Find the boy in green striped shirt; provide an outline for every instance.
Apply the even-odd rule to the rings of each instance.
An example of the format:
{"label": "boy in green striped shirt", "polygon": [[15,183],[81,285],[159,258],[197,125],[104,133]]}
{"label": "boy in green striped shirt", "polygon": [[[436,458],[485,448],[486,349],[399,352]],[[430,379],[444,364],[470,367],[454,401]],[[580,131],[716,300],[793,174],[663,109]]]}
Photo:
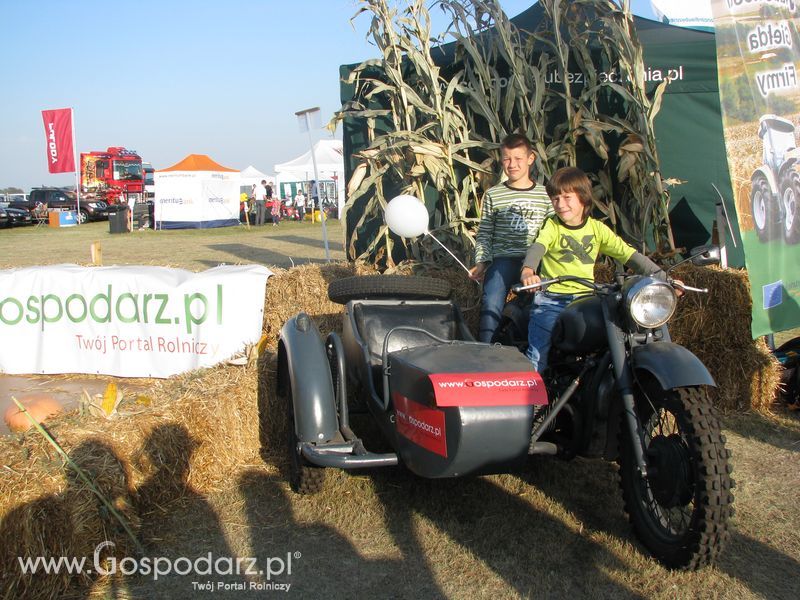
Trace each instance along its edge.
{"label": "boy in green striped shirt", "polygon": [[480,222],[476,238],[475,265],[470,271],[470,277],[477,281],[483,280],[483,287],[478,339],[482,342],[491,342],[500,321],[505,300],[510,288],[517,283],[525,254],[535,239],[545,219],[553,213],[552,205],[544,187],[531,180],[530,170],[536,158],[530,139],[520,134],[510,134],[501,142],[501,156],[503,171],[507,177],[506,181],[489,189],[483,199]]}

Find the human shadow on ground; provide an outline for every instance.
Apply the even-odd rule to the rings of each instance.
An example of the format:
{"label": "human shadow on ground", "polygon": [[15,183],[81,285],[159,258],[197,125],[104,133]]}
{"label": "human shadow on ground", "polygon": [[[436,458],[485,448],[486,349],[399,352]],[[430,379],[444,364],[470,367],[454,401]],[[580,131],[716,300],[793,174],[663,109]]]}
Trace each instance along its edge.
{"label": "human shadow on ground", "polygon": [[[242,582],[244,577],[235,573],[236,559],[229,545],[217,513],[205,497],[194,489],[188,481],[191,457],[198,444],[183,425],[172,423],[156,426],[147,437],[137,459],[150,474],[135,492],[135,505],[141,519],[140,538],[148,558],[161,560],[161,569],[170,571],[154,577],[154,573],[144,574],[126,581],[129,597],[147,599],[158,597],[191,597],[199,592],[193,583],[209,581],[229,584]],[[214,589],[215,597],[225,593],[225,589]]]}
{"label": "human shadow on ground", "polygon": [[[95,562],[105,563],[106,558],[118,559],[135,553],[135,545],[121,524],[71,466],[64,465],[66,487],[63,492],[43,496],[17,507],[8,513],[0,524],[0,598],[88,597],[99,576],[95,568]],[[116,509],[133,531],[138,527],[138,520],[132,507],[128,471],[111,445],[99,440],[90,439],[77,445],[69,454],[71,461],[80,468],[97,489]],[[20,561],[39,559],[58,561],[62,556],[74,566],[71,570],[65,566],[49,571],[40,563],[35,571],[24,572]],[[94,558],[99,549],[102,559]]]}
{"label": "human shadow on ground", "polygon": [[[253,553],[262,574],[259,580],[263,583],[291,584],[290,592],[309,598],[400,598],[443,597],[442,593],[426,572],[416,572],[416,562],[406,560],[365,558],[353,544],[334,528],[319,522],[305,523],[296,518],[284,484],[262,470],[252,469],[243,473],[239,480],[239,490],[244,499]],[[310,497],[294,496],[295,503],[313,507],[322,514],[331,509],[330,502],[336,502],[335,510],[358,511],[357,507],[340,497],[325,498],[324,493]],[[291,556],[291,574],[288,568]]]}
{"label": "human shadow on ground", "polygon": [[[487,478],[462,478],[443,480],[420,479],[400,469],[389,469],[375,472],[372,478],[376,491],[385,507],[385,521],[398,545],[419,561],[425,561],[424,556],[436,557],[436,548],[429,546],[411,523],[415,516],[421,516],[501,578],[521,597],[549,597],[642,598],[624,585],[611,579],[605,574],[625,567],[609,550],[569,527],[562,521],[540,510],[520,496],[513,495]],[[475,586],[485,582],[476,581]]]}

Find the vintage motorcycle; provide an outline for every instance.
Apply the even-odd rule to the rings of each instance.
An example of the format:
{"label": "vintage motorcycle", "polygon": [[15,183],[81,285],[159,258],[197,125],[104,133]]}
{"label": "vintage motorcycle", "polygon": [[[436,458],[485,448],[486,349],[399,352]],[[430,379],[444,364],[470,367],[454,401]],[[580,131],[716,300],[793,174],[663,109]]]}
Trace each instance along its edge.
{"label": "vintage motorcycle", "polygon": [[[295,492],[312,493],[321,488],[325,467],[362,468],[402,464],[420,477],[435,478],[506,472],[525,469],[531,454],[601,458],[619,463],[624,504],[637,536],[655,557],[670,568],[695,569],[712,562],[723,547],[733,503],[730,453],[706,388],[716,385],[703,363],[689,351],[671,341],[666,324],[677,305],[676,283],[645,276],[621,276],[608,285],[577,279],[591,292],[566,307],[554,328],[549,367],[540,375],[514,347],[474,342],[443,281],[417,277],[369,276],[336,280],[329,286],[329,298],[345,305],[342,338],[332,332],[324,341],[309,316],[302,313],[286,322],[279,337],[278,384],[289,418],[290,481]],[[370,453],[350,426],[349,414],[353,406],[365,406],[394,452]],[[538,283],[542,288],[564,278]]]}

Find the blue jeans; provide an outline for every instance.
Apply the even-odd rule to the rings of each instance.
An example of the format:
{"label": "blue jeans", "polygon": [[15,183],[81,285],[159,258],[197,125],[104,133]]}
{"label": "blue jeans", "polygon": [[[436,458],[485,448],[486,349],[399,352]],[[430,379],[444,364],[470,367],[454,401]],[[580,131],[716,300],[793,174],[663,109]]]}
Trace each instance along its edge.
{"label": "blue jeans", "polygon": [[525,354],[533,365],[534,369],[541,372],[547,367],[547,360],[551,342],[551,334],[558,317],[567,305],[575,299],[574,295],[553,294],[549,295],[545,292],[536,292],[530,316],[528,335],[529,346]]}
{"label": "blue jeans", "polygon": [[484,277],[479,325],[478,340],[482,342],[489,343],[498,327],[507,295],[511,287],[520,282],[520,274],[524,257],[500,257],[494,259],[487,269]]}

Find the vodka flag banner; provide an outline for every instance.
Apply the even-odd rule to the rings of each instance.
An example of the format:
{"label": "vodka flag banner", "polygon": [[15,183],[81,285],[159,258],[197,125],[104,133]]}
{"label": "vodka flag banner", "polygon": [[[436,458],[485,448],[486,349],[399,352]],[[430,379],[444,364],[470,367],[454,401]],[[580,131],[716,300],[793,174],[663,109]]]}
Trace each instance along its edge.
{"label": "vodka flag banner", "polygon": [[797,142],[800,119],[800,39],[798,35],[800,0],[710,0],[716,34],[718,76],[725,142],[737,216],[742,237],[753,303],[752,333],[754,337],[800,326],[800,149]]}
{"label": "vodka flag banner", "polygon": [[63,109],[47,110],[42,111],[46,138],[46,150],[49,173],[75,172],[75,162],[73,146],[72,113],[71,107]]}
{"label": "vodka flag banner", "polygon": [[89,373],[131,377],[165,377],[225,361],[261,339],[265,287],[270,271],[262,266],[221,266],[199,273],[163,267],[81,267],[74,264],[0,271],[0,372],[15,374]]}

